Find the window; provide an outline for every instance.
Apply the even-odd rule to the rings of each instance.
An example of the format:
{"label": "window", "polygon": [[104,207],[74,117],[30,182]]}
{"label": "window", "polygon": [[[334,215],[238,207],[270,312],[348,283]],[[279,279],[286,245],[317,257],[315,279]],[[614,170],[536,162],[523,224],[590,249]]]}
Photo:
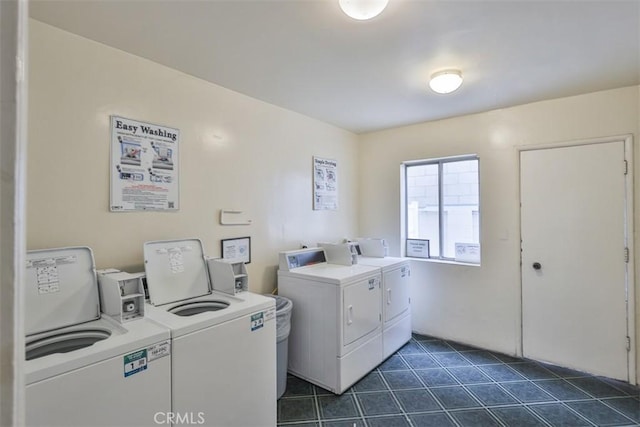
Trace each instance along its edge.
{"label": "window", "polygon": [[460,157],[408,162],[403,165],[405,174],[404,181],[405,187],[406,239],[429,239],[430,258],[450,260],[480,264],[479,217],[479,161],[476,155]]}

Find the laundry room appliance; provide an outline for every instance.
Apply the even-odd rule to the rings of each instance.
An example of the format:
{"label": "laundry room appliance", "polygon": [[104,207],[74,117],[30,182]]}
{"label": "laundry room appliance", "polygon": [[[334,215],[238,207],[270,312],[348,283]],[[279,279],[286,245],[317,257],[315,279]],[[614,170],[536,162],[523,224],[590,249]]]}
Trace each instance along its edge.
{"label": "laundry room appliance", "polygon": [[24,366],[25,378],[25,425],[30,426],[96,426],[100,425],[137,426],[156,426],[155,414],[171,412],[171,358],[169,330],[145,318],[139,318],[122,325],[101,313],[95,266],[92,251],[87,247],[64,248],[30,251],[27,255],[25,298],[26,359]]}
{"label": "laundry room appliance", "polygon": [[144,244],[144,259],[149,301],[145,309],[146,316],[168,327],[172,338],[172,410],[177,415],[190,417],[201,425],[232,427],[275,426],[277,404],[275,299],[248,292],[233,295],[212,291],[202,244],[198,239],[148,242]]}
{"label": "laundry room appliance", "polygon": [[383,359],[381,308],[381,279],[380,268],[361,265],[339,265],[327,263],[325,251],[320,247],[279,253],[278,294],[292,300],[293,306],[289,339],[288,370],[293,374],[337,394],[341,394],[378,365]]}
{"label": "laundry room appliance", "polygon": [[410,297],[411,275],[410,260],[406,258],[385,256],[388,252],[386,242],[382,239],[370,239],[358,239],[353,246],[358,254],[358,264],[374,266],[381,268],[382,278],[383,358],[387,358],[409,341],[412,334]]}

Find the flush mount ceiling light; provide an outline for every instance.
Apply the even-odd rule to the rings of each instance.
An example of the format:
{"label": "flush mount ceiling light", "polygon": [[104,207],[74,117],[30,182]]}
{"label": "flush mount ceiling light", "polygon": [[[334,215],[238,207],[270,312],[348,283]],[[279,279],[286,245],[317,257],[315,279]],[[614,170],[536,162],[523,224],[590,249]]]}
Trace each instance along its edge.
{"label": "flush mount ceiling light", "polygon": [[429,86],[434,92],[442,94],[447,94],[452,92],[456,90],[461,86],[463,79],[461,71],[457,70],[446,70],[437,72],[432,75],[429,84]]}
{"label": "flush mount ceiling light", "polygon": [[386,7],[389,1],[390,0],[339,0],[339,4],[344,13],[350,17],[357,20],[368,20],[380,14]]}

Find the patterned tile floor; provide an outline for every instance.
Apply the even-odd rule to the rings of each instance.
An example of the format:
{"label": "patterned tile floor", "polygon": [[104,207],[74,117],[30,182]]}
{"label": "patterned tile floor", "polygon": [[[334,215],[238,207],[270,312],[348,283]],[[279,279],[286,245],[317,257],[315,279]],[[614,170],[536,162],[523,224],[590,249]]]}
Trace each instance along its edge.
{"label": "patterned tile floor", "polygon": [[467,427],[502,426],[526,427],[533,426],[640,426],[640,389],[624,383],[571,370],[475,348],[426,336],[414,335],[411,341],[339,397],[294,376],[288,375],[287,391],[278,402],[278,426],[398,427],[402,426]]}

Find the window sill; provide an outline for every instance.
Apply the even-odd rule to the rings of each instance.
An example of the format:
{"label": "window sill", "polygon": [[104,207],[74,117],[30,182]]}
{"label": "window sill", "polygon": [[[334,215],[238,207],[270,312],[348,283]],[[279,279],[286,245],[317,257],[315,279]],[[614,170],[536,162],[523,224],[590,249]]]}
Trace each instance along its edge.
{"label": "window sill", "polygon": [[406,257],[413,261],[429,263],[444,264],[461,266],[472,267],[481,267],[481,263],[474,263],[466,262],[451,260],[446,260],[434,258],[422,258]]}

